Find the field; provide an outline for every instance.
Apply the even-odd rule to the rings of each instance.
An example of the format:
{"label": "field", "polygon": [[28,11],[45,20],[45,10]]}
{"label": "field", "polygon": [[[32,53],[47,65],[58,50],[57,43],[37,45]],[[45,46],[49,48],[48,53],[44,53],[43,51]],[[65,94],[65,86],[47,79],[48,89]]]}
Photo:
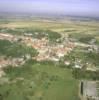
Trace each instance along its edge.
{"label": "field", "polygon": [[73,78],[71,70],[64,68],[66,69],[62,68],[50,62],[46,62],[40,63],[33,61],[28,61],[26,64],[19,68],[16,68],[8,67],[4,69],[6,73],[6,76],[1,78],[0,81],[0,98],[3,98],[1,100],[36,100],[67,100],[79,100],[78,97],[78,85],[77,87],[78,81]]}
{"label": "field", "polygon": [[20,28],[35,29],[45,30],[49,30],[53,31],[58,32],[63,35],[67,35],[66,36],[68,35],[73,38],[79,39],[82,35],[83,37],[83,39],[87,37],[85,36],[89,37],[87,36],[95,38],[97,41],[98,44],[99,42],[99,22],[97,21],[92,20],[88,21],[73,21],[69,19],[57,20],[46,19],[45,21],[45,19],[41,19],[41,20],[37,18],[36,19],[28,20],[24,20],[20,19],[22,20],[16,19],[9,19],[6,21],[5,21],[1,19],[0,22],[0,27],[3,28],[13,29]]}

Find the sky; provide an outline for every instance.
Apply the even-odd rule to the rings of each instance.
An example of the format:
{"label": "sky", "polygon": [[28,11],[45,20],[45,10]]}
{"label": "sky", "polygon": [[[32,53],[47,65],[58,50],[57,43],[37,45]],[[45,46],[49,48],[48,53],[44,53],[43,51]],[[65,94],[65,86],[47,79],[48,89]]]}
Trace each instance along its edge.
{"label": "sky", "polygon": [[75,15],[90,16],[94,16],[99,17],[99,0],[0,0],[0,12],[22,12],[35,13],[33,12],[42,13],[57,14]]}

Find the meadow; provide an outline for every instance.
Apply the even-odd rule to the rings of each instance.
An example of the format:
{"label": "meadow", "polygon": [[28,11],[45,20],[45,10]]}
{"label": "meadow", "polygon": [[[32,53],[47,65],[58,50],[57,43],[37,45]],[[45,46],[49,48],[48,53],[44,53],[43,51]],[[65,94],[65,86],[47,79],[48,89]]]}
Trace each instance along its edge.
{"label": "meadow", "polygon": [[12,68],[14,67],[9,66],[3,69],[5,70],[6,76],[1,78],[2,81],[0,81],[0,100],[35,100],[70,100],[79,100],[78,95],[78,81],[72,77],[72,71],[66,68],[62,68],[52,62],[37,62],[32,60],[28,60],[24,65],[17,68]]}

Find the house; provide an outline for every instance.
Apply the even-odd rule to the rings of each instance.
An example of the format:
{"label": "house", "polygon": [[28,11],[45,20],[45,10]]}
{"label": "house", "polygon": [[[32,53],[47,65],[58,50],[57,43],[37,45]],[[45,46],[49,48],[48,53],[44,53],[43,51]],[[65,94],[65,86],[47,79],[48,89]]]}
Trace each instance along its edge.
{"label": "house", "polygon": [[99,87],[96,85],[99,85],[99,82],[95,81],[91,81],[83,80],[85,81],[81,81],[80,91],[82,96],[82,100],[99,100],[99,93],[98,95],[99,92],[97,87]]}
{"label": "house", "polygon": [[65,65],[69,66],[71,63],[68,61],[63,62],[65,63]]}

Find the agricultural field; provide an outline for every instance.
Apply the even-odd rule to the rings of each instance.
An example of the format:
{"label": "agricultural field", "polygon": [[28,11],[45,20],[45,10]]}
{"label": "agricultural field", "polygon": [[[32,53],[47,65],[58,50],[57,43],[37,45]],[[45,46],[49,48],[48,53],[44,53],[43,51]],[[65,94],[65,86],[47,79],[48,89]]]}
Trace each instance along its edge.
{"label": "agricultural field", "polygon": [[[27,31],[24,30],[28,30],[28,32],[29,34],[29,31],[32,32],[36,30],[41,30],[39,31],[43,30],[44,31],[49,30],[54,32],[58,32],[63,35],[67,36],[67,35],[72,38],[76,39],[81,42],[88,43],[91,39],[95,39],[97,44],[99,44],[99,25],[98,21],[93,21],[95,20],[89,21],[73,21],[69,19],[59,20],[60,21],[56,20],[54,20],[48,19],[50,20],[46,19],[48,20],[40,19],[42,20],[38,19],[35,19],[35,18],[31,20],[29,19],[30,20],[11,19],[13,20],[9,19],[8,18],[5,22],[2,18],[0,21],[0,30],[6,32],[11,33],[9,32],[13,33],[22,34],[23,32],[27,32]],[[5,30],[2,30],[3,29]]]}

